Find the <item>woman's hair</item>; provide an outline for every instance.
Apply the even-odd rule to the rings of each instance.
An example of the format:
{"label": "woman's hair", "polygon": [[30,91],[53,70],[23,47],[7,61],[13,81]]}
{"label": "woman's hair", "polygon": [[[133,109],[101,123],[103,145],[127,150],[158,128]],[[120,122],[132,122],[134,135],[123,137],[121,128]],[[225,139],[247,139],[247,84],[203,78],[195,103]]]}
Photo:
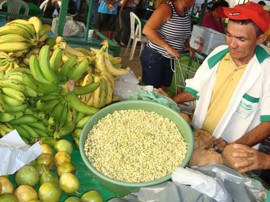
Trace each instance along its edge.
{"label": "woman's hair", "polygon": [[229,19],[229,21],[231,21],[237,24],[243,25],[247,25],[247,24],[251,23],[255,29],[255,30],[257,37],[258,37],[264,33],[252,20],[237,20]]}

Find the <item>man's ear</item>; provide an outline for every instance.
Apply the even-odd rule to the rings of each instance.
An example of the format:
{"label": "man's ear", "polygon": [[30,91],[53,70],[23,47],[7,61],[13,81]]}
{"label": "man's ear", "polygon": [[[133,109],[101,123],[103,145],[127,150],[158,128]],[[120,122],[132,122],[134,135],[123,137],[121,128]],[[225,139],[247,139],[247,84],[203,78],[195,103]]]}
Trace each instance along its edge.
{"label": "man's ear", "polygon": [[261,44],[265,41],[267,37],[266,34],[262,34],[258,37],[257,41],[257,45]]}

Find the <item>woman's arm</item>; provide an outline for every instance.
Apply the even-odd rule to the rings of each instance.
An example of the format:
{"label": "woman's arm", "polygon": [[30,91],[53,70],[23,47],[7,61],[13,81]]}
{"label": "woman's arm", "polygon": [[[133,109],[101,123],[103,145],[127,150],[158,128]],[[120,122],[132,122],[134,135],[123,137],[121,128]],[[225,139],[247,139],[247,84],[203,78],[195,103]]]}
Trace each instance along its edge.
{"label": "woman's arm", "polygon": [[180,56],[180,53],[169,45],[165,40],[163,40],[157,31],[161,25],[165,23],[170,19],[172,14],[170,5],[166,3],[161,3],[156,9],[148,20],[143,29],[143,34],[153,43],[163,48],[170,54],[173,56],[178,57]]}
{"label": "woman's arm", "polygon": [[170,97],[168,93],[161,88],[158,88],[157,91],[158,92],[164,96],[169,97],[175,102],[178,104],[181,104],[185,102],[194,101],[196,100],[196,97],[190,93],[185,91],[179,93],[173,97]]}

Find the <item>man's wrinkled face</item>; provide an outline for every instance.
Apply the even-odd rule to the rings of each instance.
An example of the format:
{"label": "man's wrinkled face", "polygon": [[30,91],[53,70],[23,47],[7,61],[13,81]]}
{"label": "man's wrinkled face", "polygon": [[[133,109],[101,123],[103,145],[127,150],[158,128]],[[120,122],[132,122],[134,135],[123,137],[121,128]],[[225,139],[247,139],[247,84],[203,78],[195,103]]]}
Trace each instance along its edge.
{"label": "man's wrinkled face", "polygon": [[246,24],[247,25],[242,24],[238,24],[234,22],[230,21],[228,23],[226,34],[226,40],[229,47],[229,52],[232,58],[238,66],[239,65],[247,64],[249,61],[253,56],[255,51],[256,45],[260,43],[260,42],[259,38],[258,38],[254,27],[252,23]]}

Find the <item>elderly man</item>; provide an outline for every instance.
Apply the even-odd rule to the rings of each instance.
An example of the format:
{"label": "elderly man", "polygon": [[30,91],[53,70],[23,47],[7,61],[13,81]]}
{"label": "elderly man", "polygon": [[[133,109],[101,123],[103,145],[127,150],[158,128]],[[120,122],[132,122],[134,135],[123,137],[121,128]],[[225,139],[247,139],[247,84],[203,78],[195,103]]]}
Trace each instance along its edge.
{"label": "elderly man", "polygon": [[[215,144],[216,149],[222,150],[227,143],[235,142],[250,146],[255,146],[270,135],[270,79],[268,78],[270,74],[270,59],[268,54],[260,45],[267,39],[265,34],[269,28],[270,23],[270,19],[268,14],[261,5],[249,1],[248,3],[235,6],[234,8],[220,8],[217,12],[220,17],[229,18],[226,33],[227,45],[223,45],[218,47],[208,56],[195,74],[194,78],[186,80],[185,92],[176,95],[173,100],[178,103],[196,100],[196,108],[193,117],[193,121],[194,126],[204,129],[212,133],[217,140]],[[160,88],[159,92],[164,93]]]}

